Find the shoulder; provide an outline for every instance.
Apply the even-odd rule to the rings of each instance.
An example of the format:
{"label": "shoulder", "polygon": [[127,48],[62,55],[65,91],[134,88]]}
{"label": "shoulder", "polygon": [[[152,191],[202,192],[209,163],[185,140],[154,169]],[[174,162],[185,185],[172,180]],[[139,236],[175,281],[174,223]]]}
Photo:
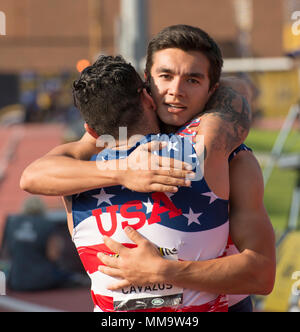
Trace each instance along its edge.
{"label": "shoulder", "polygon": [[230,169],[235,173],[240,174],[244,170],[245,170],[251,174],[258,174],[256,173],[262,174],[261,169],[258,161],[254,154],[253,155],[252,150],[246,147],[241,145],[240,147],[236,149],[233,153],[236,153],[232,159],[230,163]]}

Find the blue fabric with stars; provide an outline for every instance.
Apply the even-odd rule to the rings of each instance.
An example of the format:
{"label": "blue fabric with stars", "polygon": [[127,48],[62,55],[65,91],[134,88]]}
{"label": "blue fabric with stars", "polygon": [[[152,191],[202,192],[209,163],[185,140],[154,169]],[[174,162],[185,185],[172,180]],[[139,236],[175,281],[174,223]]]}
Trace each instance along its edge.
{"label": "blue fabric with stars", "polygon": [[[179,208],[182,212],[170,218],[170,210],[165,209],[159,216],[160,220],[159,225],[186,232],[199,232],[212,229],[222,225],[228,221],[228,200],[224,200],[217,197],[209,188],[202,174],[202,168],[198,160],[192,143],[189,138],[176,135],[154,134],[146,136],[130,149],[126,150],[114,150],[106,149],[97,155],[93,156],[91,160],[109,160],[125,158],[131,153],[140,145],[154,140],[167,142],[167,146],[160,150],[158,153],[163,156],[173,158],[190,163],[197,175],[197,181],[192,181],[191,187],[180,187],[177,193],[173,194],[163,194],[166,198],[155,202],[161,207],[170,207],[170,204],[165,204],[168,199],[178,212]],[[131,201],[138,201],[142,203],[142,209],[132,206],[127,210],[130,212],[136,211],[145,213],[147,220],[151,217],[151,212],[147,207],[147,202],[154,204],[154,198],[153,193],[144,193],[134,192],[126,188],[119,186],[113,186],[100,189],[91,190],[72,197],[72,205],[74,228],[82,221],[92,215],[92,211],[100,208],[105,212],[107,207],[114,205],[118,206],[117,213],[120,213],[121,207],[125,204]]]}

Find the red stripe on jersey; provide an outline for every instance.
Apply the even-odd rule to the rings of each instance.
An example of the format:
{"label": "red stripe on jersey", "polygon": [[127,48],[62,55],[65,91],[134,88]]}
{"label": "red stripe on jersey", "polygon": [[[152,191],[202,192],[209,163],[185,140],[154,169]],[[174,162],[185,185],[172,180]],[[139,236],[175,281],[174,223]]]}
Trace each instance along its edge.
{"label": "red stripe on jersey", "polygon": [[91,289],[91,294],[94,304],[98,306],[102,311],[106,312],[110,312],[114,311],[113,303],[113,299],[112,297],[99,295],[95,294]]}
{"label": "red stripe on jersey", "polygon": [[228,239],[227,245],[233,245],[234,244],[229,234]]}
{"label": "red stripe on jersey", "polygon": [[[87,246],[82,246],[77,248],[78,253],[84,267],[87,272],[91,274],[97,271],[98,271],[98,266],[100,265],[104,265],[99,259],[97,256],[97,253],[100,252],[110,255],[114,255],[116,253],[114,253],[104,244],[97,244],[99,245]],[[124,243],[123,244],[124,246],[128,248],[133,248],[137,246],[136,244]]]}

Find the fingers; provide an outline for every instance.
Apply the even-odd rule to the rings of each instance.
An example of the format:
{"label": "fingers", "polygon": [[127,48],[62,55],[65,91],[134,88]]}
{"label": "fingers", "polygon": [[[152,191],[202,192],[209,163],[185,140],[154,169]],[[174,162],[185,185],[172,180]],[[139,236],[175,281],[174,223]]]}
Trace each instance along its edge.
{"label": "fingers", "polygon": [[161,169],[156,172],[158,174],[154,176],[153,177],[151,186],[151,190],[155,191],[166,192],[177,192],[178,188],[178,187],[183,186],[190,187],[191,185],[191,180],[195,177],[195,173],[188,173],[184,171],[165,170]]}
{"label": "fingers", "polygon": [[[108,266],[112,268],[118,268],[118,257],[114,256],[110,256],[104,253],[100,252],[97,255],[98,258],[103,264]],[[100,266],[99,267],[100,269]]]}
{"label": "fingers", "polygon": [[156,141],[152,141],[141,145],[140,150],[145,151],[151,152],[155,151],[160,150],[165,147],[167,146],[167,142]]}
{"label": "fingers", "polygon": [[192,170],[193,168],[190,164],[173,158],[163,157],[159,157],[159,166],[165,167],[169,169],[185,170]]}
{"label": "fingers", "polygon": [[131,227],[130,226],[126,226],[124,230],[129,239],[131,240],[138,245],[142,242],[145,241],[145,237],[144,237]]}
{"label": "fingers", "polygon": [[189,187],[191,186],[191,182],[196,176],[194,172],[188,171],[183,171],[173,170],[161,168],[155,172],[151,179],[151,183],[149,186],[149,191],[168,192],[175,193],[178,191],[178,187],[184,186]]}
{"label": "fingers", "polygon": [[187,186],[188,188],[191,184],[191,181],[189,180],[184,179],[180,178],[174,178],[166,176],[158,176],[160,175],[156,176],[155,177],[153,182],[159,184],[176,187],[183,186]]}
{"label": "fingers", "polygon": [[125,279],[123,280],[117,281],[114,283],[107,286],[107,289],[113,291],[126,287],[131,285],[131,283],[130,283]]}
{"label": "fingers", "polygon": [[123,249],[125,248],[122,244],[106,236],[103,236],[103,239],[106,246],[113,252],[117,254],[120,254],[122,250]]}
{"label": "fingers", "polygon": [[122,273],[120,269],[113,268],[106,266],[101,266],[101,264],[98,268],[99,271],[109,276],[116,278],[122,278]]}
{"label": "fingers", "polygon": [[149,190],[152,192],[157,192],[172,193],[176,193],[178,191],[178,187],[163,185],[164,184],[152,183]]}
{"label": "fingers", "polygon": [[113,267],[115,266],[117,267],[117,262],[118,258],[114,257],[111,257],[102,253],[98,253],[97,256],[103,263],[108,265],[110,266],[106,266],[100,265],[98,268],[99,271],[105,274],[114,278],[118,278],[122,279],[115,282],[114,283],[107,286],[107,289],[113,291],[129,286],[130,286],[130,283],[125,279],[123,277],[122,271],[119,269]]}
{"label": "fingers", "polygon": [[174,169],[170,169],[163,167],[159,168],[161,169],[156,170],[155,174],[160,176],[164,176],[172,178],[183,179],[187,179],[191,180],[195,178],[196,175],[195,172],[191,171],[179,170]]}

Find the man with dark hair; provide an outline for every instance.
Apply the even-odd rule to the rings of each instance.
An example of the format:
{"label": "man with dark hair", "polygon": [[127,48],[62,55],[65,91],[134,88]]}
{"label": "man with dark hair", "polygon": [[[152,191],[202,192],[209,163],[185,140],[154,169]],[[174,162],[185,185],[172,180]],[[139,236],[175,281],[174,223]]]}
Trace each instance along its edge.
{"label": "man with dark hair", "polygon": [[[95,131],[98,136],[108,132],[113,136],[119,135],[119,127],[128,126],[128,124],[137,125],[143,121],[143,112],[139,92],[142,92],[144,85],[143,81],[133,67],[129,65],[125,66],[124,61],[121,57],[106,57],[102,56],[91,66],[82,72],[80,79],[74,82],[73,87],[73,93],[75,106],[79,109],[87,125]],[[126,91],[123,86],[127,87]]]}
{"label": "man with dark hair", "polygon": [[[202,29],[179,25],[163,31],[158,41],[151,44],[152,51],[148,51],[146,78],[150,85],[151,92],[157,107],[157,112],[161,120],[174,127],[180,126],[200,113],[202,129],[206,127],[206,133],[222,134],[229,138],[223,142],[218,142],[217,137],[213,142],[215,148],[231,152],[240,138],[244,138],[249,126],[249,116],[245,100],[241,98],[237,91],[247,95],[245,86],[240,80],[222,81],[218,87],[218,74],[212,74],[211,63],[207,55],[197,49],[198,44],[186,48],[186,34],[182,30],[198,32],[204,42],[207,51],[215,52],[217,60],[219,53],[214,44],[210,44],[208,39],[203,37]],[[184,278],[180,275],[180,287],[191,287],[210,292],[236,294],[254,293],[266,294],[273,288],[275,266],[274,251],[274,237],[271,225],[263,204],[263,188],[261,172],[257,162],[252,154],[241,146],[232,157],[230,164],[230,232],[233,242],[238,246],[240,253],[230,257],[202,262],[189,262],[190,272],[185,274]],[[133,171],[129,169],[97,173],[95,163],[81,160],[89,160],[91,155],[99,152],[90,136],[85,135],[80,141],[55,148],[47,155],[34,163],[25,171],[21,180],[22,188],[33,193],[67,195],[90,189],[120,184],[140,192],[155,191],[176,192],[176,186],[184,184],[185,171],[172,169]],[[154,45],[166,36],[170,37],[182,35],[181,44],[168,44],[155,50]],[[212,117],[226,123],[219,132],[214,132],[215,128],[206,120]],[[125,277],[132,282],[134,278],[131,273],[126,274],[122,268],[119,276]],[[131,254],[126,253],[126,258],[121,253],[119,262],[124,262]],[[213,170],[206,169],[206,176],[214,178]],[[140,246],[132,251],[132,255],[139,253],[144,246]],[[150,263],[146,260],[136,261],[134,268],[145,262]],[[125,264],[126,270],[130,273],[130,266]],[[59,169],[54,168],[57,164],[61,165]],[[159,261],[154,257],[154,263]],[[234,123],[233,127],[228,124]],[[212,77],[216,77],[214,82]],[[176,284],[176,280],[171,281]]]}

